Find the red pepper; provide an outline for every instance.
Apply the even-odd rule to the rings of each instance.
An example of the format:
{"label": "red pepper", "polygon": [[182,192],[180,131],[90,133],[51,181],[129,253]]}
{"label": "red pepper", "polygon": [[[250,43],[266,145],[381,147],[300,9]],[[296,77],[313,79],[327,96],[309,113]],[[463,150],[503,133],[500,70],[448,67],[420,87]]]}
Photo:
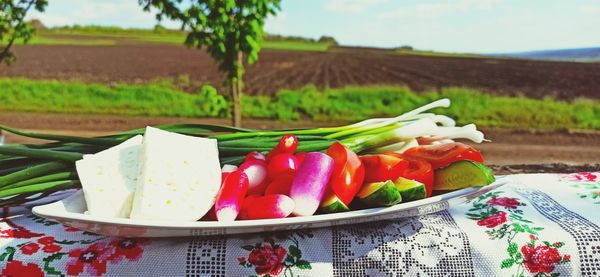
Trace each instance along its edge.
{"label": "red pepper", "polygon": [[402,154],[393,152],[389,152],[384,154],[408,160],[409,164],[407,168],[401,175],[401,177],[417,181],[424,184],[427,192],[427,198],[432,194],[434,182],[434,173],[431,165],[426,161],[422,159],[410,157],[403,156]]}
{"label": "red pepper", "polygon": [[283,136],[282,137],[277,145],[268,153],[266,157],[266,161],[268,162],[275,156],[282,153],[293,154],[296,150],[298,146],[298,140],[296,136],[292,134],[288,134]]}
{"label": "red pepper", "polygon": [[347,206],[353,199],[360,189],[365,177],[365,168],[359,158],[355,153],[338,142],[334,142],[327,150],[327,154],[334,159],[334,164],[332,174],[328,186],[339,199]]}
{"label": "red pepper", "polygon": [[238,215],[241,209],[249,184],[248,178],[244,172],[239,170],[229,174],[224,181],[220,189],[215,202],[214,208],[216,215],[218,221],[233,221]]}
{"label": "red pepper", "polygon": [[430,163],[433,169],[433,170],[447,166],[455,161],[464,160],[468,160],[483,163],[483,156],[477,149],[465,144],[457,142],[443,144],[419,146],[408,149],[402,154],[405,156],[423,159]]}
{"label": "red pepper", "polygon": [[360,160],[361,160],[365,168],[365,176],[364,183],[380,182],[390,180],[394,180],[401,176],[408,166],[408,161],[404,159],[392,156],[381,154],[376,154],[374,155],[366,155],[360,156]]}

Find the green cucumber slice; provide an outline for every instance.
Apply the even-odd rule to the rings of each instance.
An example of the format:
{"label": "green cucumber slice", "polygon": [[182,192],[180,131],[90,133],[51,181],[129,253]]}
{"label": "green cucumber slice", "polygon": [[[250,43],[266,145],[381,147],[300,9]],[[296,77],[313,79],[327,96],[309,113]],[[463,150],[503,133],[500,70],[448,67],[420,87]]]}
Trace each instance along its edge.
{"label": "green cucumber slice", "polygon": [[391,206],[402,202],[402,197],[400,193],[393,182],[388,180],[389,181],[371,183],[363,185],[363,186],[357,195],[360,201],[370,207],[376,207]]}
{"label": "green cucumber slice", "polygon": [[320,208],[323,213],[332,213],[345,212],[351,210],[333,193],[329,194],[331,195],[326,195],[321,204]]}
{"label": "green cucumber slice", "polygon": [[446,167],[434,171],[434,190],[454,190],[469,187],[479,187],[488,185],[494,182],[495,178],[491,169],[481,163],[464,160],[455,162]]}
{"label": "green cucumber slice", "polygon": [[402,202],[407,202],[426,198],[426,189],[424,184],[417,181],[401,177],[399,177],[394,183],[396,187],[400,193],[402,197]]}

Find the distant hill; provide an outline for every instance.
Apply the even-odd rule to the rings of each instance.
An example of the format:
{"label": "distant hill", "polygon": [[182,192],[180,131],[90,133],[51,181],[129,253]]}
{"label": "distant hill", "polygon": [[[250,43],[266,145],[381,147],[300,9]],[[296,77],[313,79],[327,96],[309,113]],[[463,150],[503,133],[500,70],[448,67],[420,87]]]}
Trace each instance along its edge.
{"label": "distant hill", "polygon": [[592,62],[600,62],[600,47],[596,47],[594,48],[586,48],[568,49],[548,50],[534,51],[517,53],[503,54],[499,56],[504,56],[520,58],[533,59],[543,60],[562,61]]}

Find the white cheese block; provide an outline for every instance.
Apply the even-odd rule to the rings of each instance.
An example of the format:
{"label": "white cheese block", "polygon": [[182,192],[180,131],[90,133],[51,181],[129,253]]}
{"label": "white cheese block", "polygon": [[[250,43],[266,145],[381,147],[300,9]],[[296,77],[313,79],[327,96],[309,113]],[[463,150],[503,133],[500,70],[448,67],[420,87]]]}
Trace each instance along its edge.
{"label": "white cheese block", "polygon": [[88,210],[89,215],[112,217],[128,218],[130,213],[139,172],[139,159],[143,137],[138,135],[116,146],[92,155],[85,155],[83,159],[76,162],[76,167],[81,183]]}
{"label": "white cheese block", "polygon": [[206,214],[213,205],[221,183],[221,174],[217,144],[217,140],[189,136],[173,133],[150,127],[146,127],[141,157],[140,174],[136,189],[133,206],[130,218],[137,219],[175,221],[196,221]]}

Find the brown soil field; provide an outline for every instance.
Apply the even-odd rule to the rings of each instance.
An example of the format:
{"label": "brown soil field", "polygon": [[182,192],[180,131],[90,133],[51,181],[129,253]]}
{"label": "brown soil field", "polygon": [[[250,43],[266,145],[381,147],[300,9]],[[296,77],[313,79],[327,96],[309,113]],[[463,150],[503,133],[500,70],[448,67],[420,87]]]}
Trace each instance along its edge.
{"label": "brown soil field", "polygon": [[[498,174],[502,174],[526,172],[559,172],[600,171],[600,132],[591,131],[587,132],[514,130],[496,129],[487,129],[483,132],[492,142],[473,146],[481,150],[486,158],[486,163],[491,165]],[[0,123],[19,128],[42,132],[86,136],[97,136],[152,125],[172,123],[186,123],[229,124],[226,119],[207,119],[152,117],[131,117],[84,115],[19,113],[1,112],[0,117]],[[327,126],[333,126],[344,124],[343,122],[285,122],[262,120],[245,120],[245,126],[251,128],[264,129]],[[36,143],[40,141],[7,134],[7,143]]]}
{"label": "brown soil field", "polygon": [[[405,85],[417,91],[454,86],[470,87],[496,94],[514,96],[525,96],[535,98],[552,97],[560,99],[591,98],[600,99],[600,63],[576,63],[487,58],[437,57],[429,56],[403,55],[389,51],[366,49],[337,48],[326,52],[299,52],[263,50],[257,63],[248,68],[246,78],[246,92],[250,94],[272,94],[281,88],[296,88],[311,84],[321,87],[340,87],[348,85],[374,85],[378,84]],[[71,79],[107,83],[119,82],[140,83],[159,78],[175,78],[187,74],[191,80],[201,83],[220,84],[222,77],[210,57],[202,51],[174,45],[152,44],[137,45],[126,44],[113,46],[19,46],[14,49],[18,59],[16,63],[9,67],[0,64],[0,76],[17,76],[38,79]]]}

